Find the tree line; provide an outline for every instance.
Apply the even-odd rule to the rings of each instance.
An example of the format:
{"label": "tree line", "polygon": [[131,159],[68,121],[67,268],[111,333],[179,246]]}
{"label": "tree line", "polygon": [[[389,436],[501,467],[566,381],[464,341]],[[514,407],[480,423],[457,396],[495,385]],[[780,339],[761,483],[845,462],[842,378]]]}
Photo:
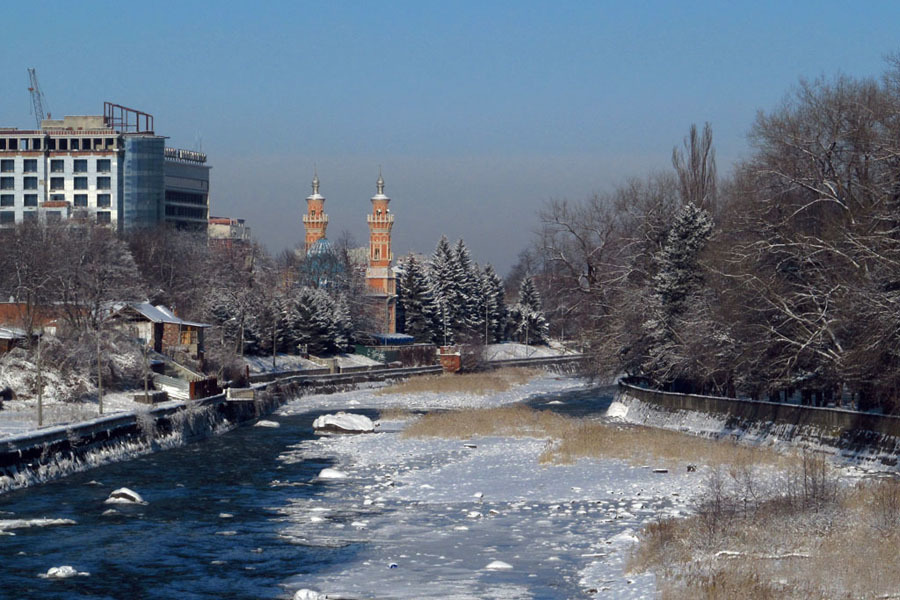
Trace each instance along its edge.
{"label": "tree line", "polygon": [[530,275],[522,277],[517,302],[507,307],[504,283],[490,264],[482,268],[472,260],[469,250],[461,238],[452,247],[446,237],[442,237],[429,260],[423,264],[413,255],[408,256],[401,262],[402,272],[398,282],[399,330],[414,337],[417,342],[435,343],[440,345],[481,343],[485,344],[511,340],[534,344],[542,344],[548,342],[548,328],[539,294]]}
{"label": "tree line", "polygon": [[813,404],[849,396],[862,408],[896,409],[900,387],[900,139],[900,61],[893,57],[881,78],[832,77],[801,81],[778,108],[759,113],[748,134],[752,152],[725,178],[717,174],[711,126],[692,126],[682,145],[673,149],[672,170],[626,181],[611,192],[579,202],[549,201],[541,213],[541,235],[527,257],[543,295],[552,328],[576,332],[591,344],[600,373],[637,375],[664,389],[779,399],[797,390]]}

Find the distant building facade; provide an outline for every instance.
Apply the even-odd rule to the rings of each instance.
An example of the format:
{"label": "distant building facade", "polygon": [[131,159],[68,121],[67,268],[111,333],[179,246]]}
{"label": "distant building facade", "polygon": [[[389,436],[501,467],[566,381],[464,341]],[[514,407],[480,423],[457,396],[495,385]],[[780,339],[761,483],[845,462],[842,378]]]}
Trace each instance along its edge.
{"label": "distant building facade", "polygon": [[210,246],[228,250],[249,245],[251,241],[251,228],[245,224],[245,220],[229,217],[210,217],[208,220],[208,237]]}
{"label": "distant building facade", "polygon": [[194,151],[170,148],[164,148],[164,186],[165,192],[164,201],[163,218],[166,223],[181,229],[200,231],[207,229],[209,216],[209,198],[210,166],[206,165],[207,158],[204,153]]}
{"label": "distant building facade", "polygon": [[[152,115],[105,102],[103,116],[67,116],[62,119],[44,119],[39,130],[0,129],[0,228],[28,221],[51,223],[71,220],[110,226],[121,233],[153,226],[165,221],[168,210],[168,185],[172,191],[173,223],[180,226],[203,226],[206,219],[198,216],[201,209],[208,214],[209,167],[205,166],[205,156],[199,154],[190,160],[179,159],[179,150],[166,150],[164,137],[154,134]],[[176,208],[186,205],[199,210],[181,215]],[[179,192],[194,195],[178,196]]]}

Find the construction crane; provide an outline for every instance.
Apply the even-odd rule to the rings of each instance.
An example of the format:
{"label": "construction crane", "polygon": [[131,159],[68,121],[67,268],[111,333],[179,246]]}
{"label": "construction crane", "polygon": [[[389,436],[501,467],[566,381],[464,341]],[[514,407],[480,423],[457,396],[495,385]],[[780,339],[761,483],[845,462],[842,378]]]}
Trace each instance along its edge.
{"label": "construction crane", "polygon": [[[28,89],[31,95],[33,105],[33,109],[36,122],[36,128],[40,130],[42,121],[44,120],[44,95],[39,86],[35,68],[28,68],[29,78],[29,85]],[[50,117],[49,111],[46,117]]]}

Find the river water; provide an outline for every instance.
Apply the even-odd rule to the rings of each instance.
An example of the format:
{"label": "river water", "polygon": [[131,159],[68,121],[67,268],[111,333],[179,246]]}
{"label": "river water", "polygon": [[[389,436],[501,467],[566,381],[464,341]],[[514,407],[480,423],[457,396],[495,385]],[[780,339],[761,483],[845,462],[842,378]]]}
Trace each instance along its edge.
{"label": "river water", "polygon": [[[8,529],[16,535],[0,535],[0,599],[206,599],[217,598],[248,599],[291,597],[284,585],[289,578],[321,571],[351,560],[364,546],[358,542],[331,548],[296,544],[278,533],[285,525],[278,509],[300,500],[327,497],[327,485],[312,481],[330,463],[320,457],[289,463],[278,459],[293,444],[312,438],[311,422],[320,412],[307,413],[277,417],[281,428],[245,427],[195,444],[93,469],[36,487],[10,492],[0,497],[0,520],[53,518],[73,520],[75,524]],[[541,408],[562,408],[575,414],[604,409],[610,399],[593,391],[564,392],[565,405],[547,404],[558,397],[534,398],[529,404]],[[110,505],[104,503],[111,490],[124,486],[137,490],[149,503],[145,505]],[[63,580],[42,579],[37,575],[62,564],[91,574]],[[371,417],[377,416],[372,411],[356,410]]]}

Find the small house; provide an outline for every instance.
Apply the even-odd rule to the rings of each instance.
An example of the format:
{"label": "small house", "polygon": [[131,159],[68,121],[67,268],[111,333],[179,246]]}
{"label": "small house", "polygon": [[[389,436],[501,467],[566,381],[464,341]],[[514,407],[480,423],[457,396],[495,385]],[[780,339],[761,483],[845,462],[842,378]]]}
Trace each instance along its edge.
{"label": "small house", "polygon": [[118,308],[115,314],[115,320],[131,331],[132,335],[141,339],[145,344],[156,352],[165,354],[180,351],[185,352],[195,359],[202,359],[204,352],[204,332],[210,325],[202,323],[183,320],[163,305],[155,306],[149,303],[129,303]]}

